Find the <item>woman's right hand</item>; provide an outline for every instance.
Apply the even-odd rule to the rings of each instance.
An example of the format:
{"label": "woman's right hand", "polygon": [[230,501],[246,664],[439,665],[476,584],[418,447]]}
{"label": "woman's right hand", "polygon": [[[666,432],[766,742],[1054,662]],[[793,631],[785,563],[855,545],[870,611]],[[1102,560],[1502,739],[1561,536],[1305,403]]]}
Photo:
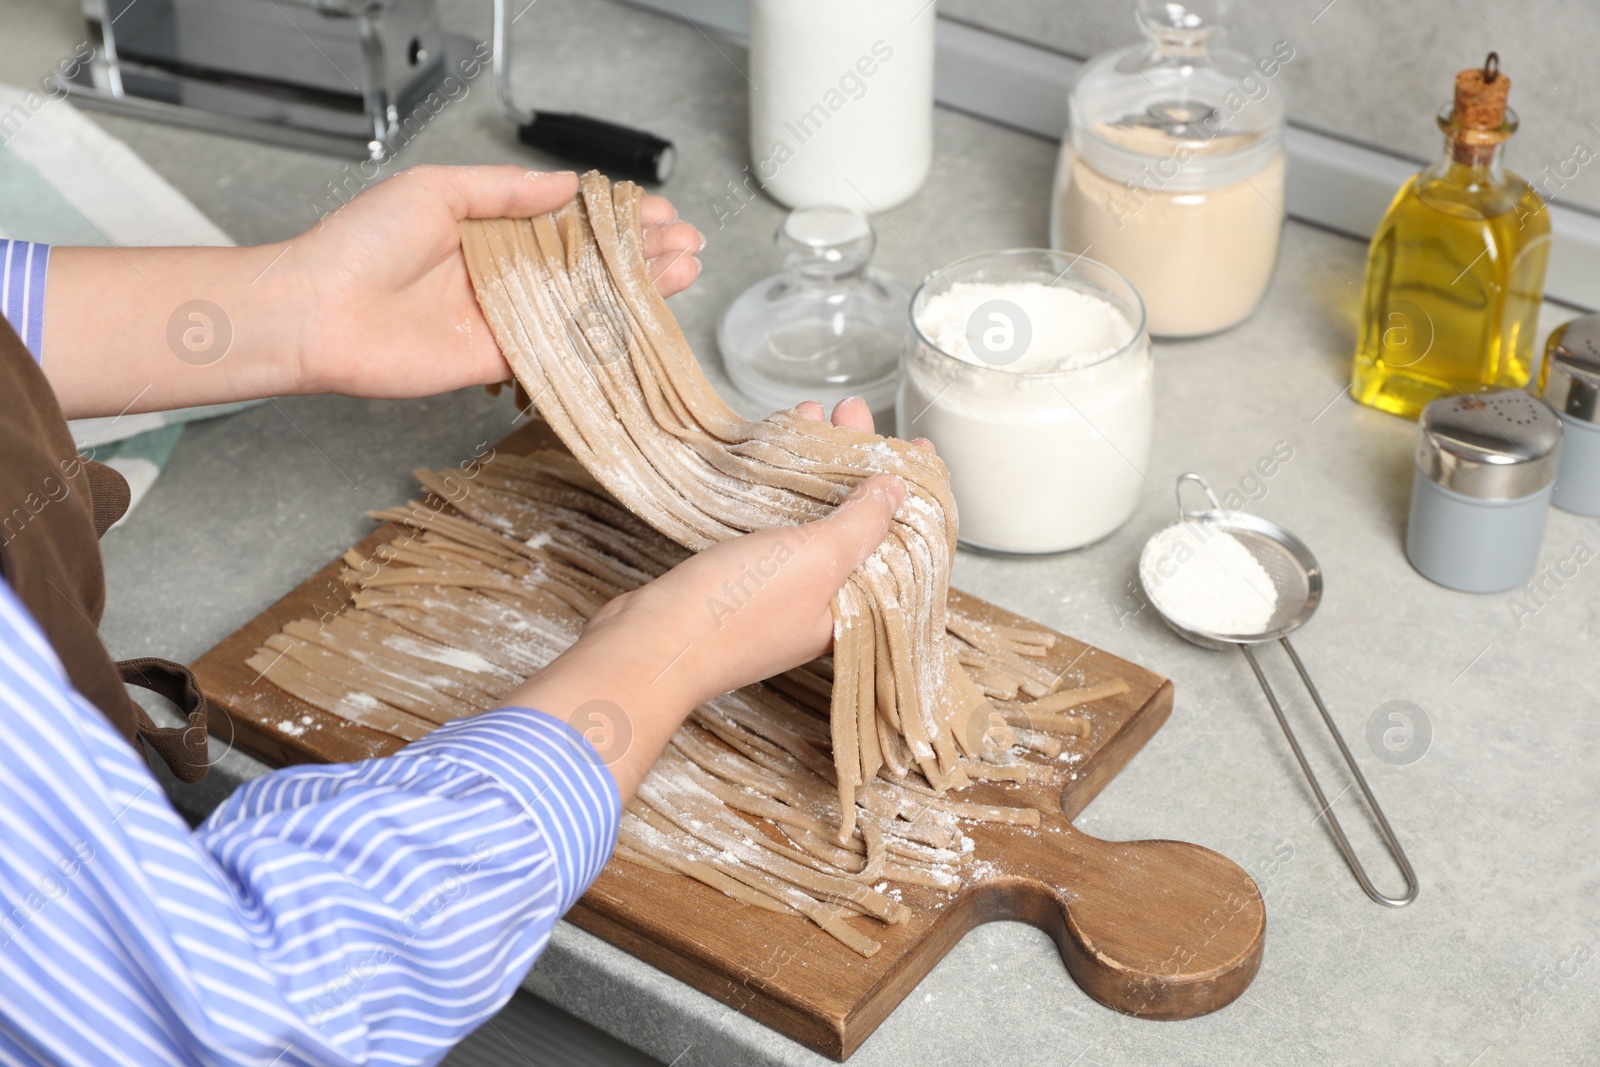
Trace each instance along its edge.
{"label": "woman's right hand", "polygon": [[[696,554],[652,582],[614,599],[593,617],[580,640],[536,677],[505,699],[504,703],[536,708],[584,727],[585,707],[605,718],[620,713],[628,722],[612,724],[631,735],[627,750],[604,754],[625,800],[643,778],[673,732],[694,707],[715,696],[804,664],[830,650],[833,630],[831,603],[848,576],[880,546],[907,491],[899,477],[878,474],[861,482],[829,516],[806,524],[771,528],[722,542]],[[851,398],[835,408],[833,423],[871,433],[872,417],[865,403]],[[820,419],[819,405],[805,404],[798,411]]]}

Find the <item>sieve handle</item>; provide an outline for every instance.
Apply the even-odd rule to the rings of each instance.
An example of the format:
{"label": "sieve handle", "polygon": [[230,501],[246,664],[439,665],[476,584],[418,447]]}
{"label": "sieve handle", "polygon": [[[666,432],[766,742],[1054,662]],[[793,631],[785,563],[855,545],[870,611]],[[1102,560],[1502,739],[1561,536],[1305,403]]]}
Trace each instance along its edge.
{"label": "sieve handle", "polygon": [[1199,473],[1185,472],[1178,477],[1175,490],[1180,520],[1185,521],[1204,517],[1208,512],[1201,510],[1189,511],[1184,502],[1184,486],[1186,482],[1194,482],[1202,488],[1211,505],[1211,512],[1221,512],[1222,506],[1206,480]]}
{"label": "sieve handle", "polygon": [[1361,887],[1376,902],[1394,908],[1404,907],[1414,901],[1418,894],[1418,883],[1412,867],[1392,828],[1296,651],[1286,636],[1279,639],[1311,696],[1357,785],[1365,798],[1393,858],[1405,879],[1407,891],[1403,897],[1389,897],[1378,891],[1358,859],[1337,818],[1290,725],[1279,701],[1268,681],[1251,646],[1245,643],[1240,646],[1269,702],[1319,805],[1319,817],[1325,815],[1338,848]]}

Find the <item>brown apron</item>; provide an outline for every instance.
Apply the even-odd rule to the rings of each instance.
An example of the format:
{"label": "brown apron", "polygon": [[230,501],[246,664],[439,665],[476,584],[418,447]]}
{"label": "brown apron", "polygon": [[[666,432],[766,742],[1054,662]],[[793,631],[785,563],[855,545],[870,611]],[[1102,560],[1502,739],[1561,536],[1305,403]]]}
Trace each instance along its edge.
{"label": "brown apron", "polygon": [[[15,332],[0,318],[0,573],[43,631],[77,691],[97,707],[137,749],[139,738],[149,743],[182,782],[197,782],[207,773],[206,702],[187,667],[150,657],[113,663],[102,644],[97,629],[105,601],[104,571],[96,540],[128,510],[129,488],[117,471],[79,455],[47,379]],[[187,716],[186,727],[158,728],[125,690],[124,683],[139,685],[172,700]]]}

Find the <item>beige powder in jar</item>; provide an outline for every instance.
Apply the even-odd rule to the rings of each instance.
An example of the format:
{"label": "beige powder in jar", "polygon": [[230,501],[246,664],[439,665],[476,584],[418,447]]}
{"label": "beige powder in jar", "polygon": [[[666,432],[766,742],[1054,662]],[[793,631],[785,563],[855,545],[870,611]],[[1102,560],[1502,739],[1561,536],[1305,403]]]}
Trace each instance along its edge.
{"label": "beige powder in jar", "polygon": [[1283,223],[1285,160],[1281,153],[1254,175],[1210,189],[1177,191],[1138,187],[1106,177],[1074,154],[1069,182],[1056,196],[1056,245],[1072,253],[1083,252],[1117,270],[1133,284],[1145,301],[1151,335],[1194,336],[1222,330],[1244,320],[1253,312],[1268,284],[1276,260]]}

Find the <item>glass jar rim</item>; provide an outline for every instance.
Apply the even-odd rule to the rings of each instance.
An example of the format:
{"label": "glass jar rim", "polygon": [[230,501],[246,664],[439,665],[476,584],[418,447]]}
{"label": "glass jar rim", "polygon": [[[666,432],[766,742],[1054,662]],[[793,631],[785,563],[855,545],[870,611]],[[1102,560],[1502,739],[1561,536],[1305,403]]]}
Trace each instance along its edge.
{"label": "glass jar rim", "polygon": [[[914,337],[920,346],[961,367],[1003,375],[1013,379],[1040,380],[1063,378],[1113,361],[1141,344],[1148,345],[1147,313],[1142,295],[1128,279],[1109,265],[1081,254],[1075,255],[1047,248],[1021,247],[974,253],[957,259],[925,276],[912,293],[908,310]],[[928,337],[918,320],[919,307],[930,286],[948,272],[986,260],[1004,261],[1014,256],[1018,260],[1030,256],[1044,259],[1071,260],[1050,284],[1054,285],[1082,264],[1099,270],[1124,285],[1133,302],[1132,333],[1127,342],[1094,360],[1068,368],[1044,371],[1010,371],[1006,367],[967,360],[945,350]],[[1090,283],[1096,294],[1108,299],[1115,305],[1122,303],[1118,296]]]}

